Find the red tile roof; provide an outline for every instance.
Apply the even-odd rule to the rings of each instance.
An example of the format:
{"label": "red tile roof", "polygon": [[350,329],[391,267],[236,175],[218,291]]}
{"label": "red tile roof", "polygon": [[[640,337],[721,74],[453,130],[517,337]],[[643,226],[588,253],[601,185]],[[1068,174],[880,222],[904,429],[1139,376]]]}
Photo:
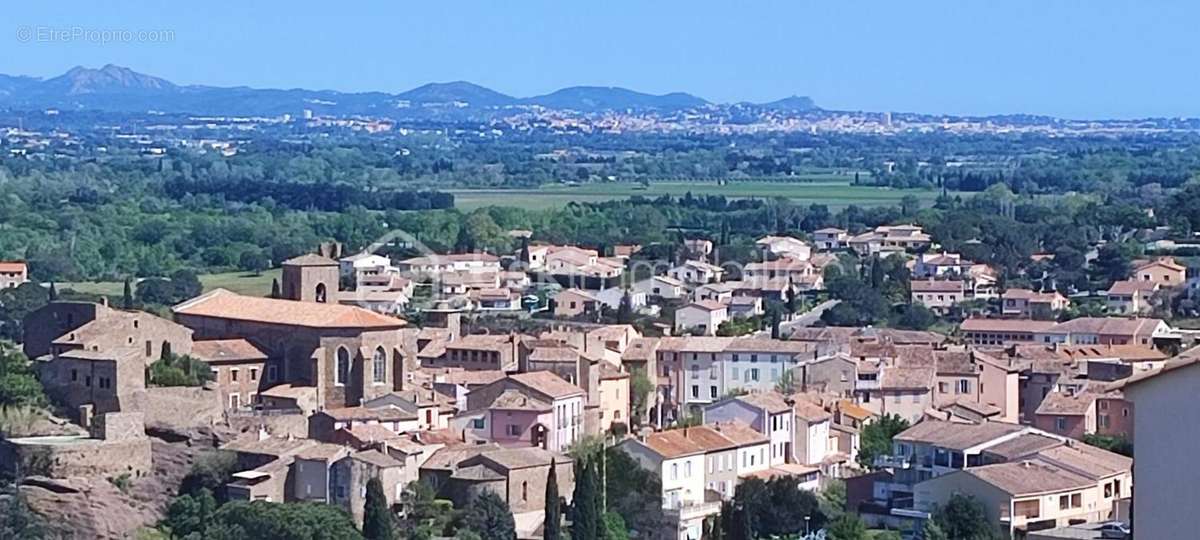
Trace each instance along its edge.
{"label": "red tile roof", "polygon": [[224,289],[217,289],[208,293],[176,305],[172,312],[181,315],[237,320],[291,326],[318,328],[397,329],[407,324],[404,320],[387,316],[354,306],[264,298],[240,295]]}

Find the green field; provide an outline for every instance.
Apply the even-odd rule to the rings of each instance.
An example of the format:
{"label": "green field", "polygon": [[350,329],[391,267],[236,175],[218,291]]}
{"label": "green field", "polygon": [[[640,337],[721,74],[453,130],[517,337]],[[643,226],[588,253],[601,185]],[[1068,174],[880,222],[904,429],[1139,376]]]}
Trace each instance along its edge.
{"label": "green field", "polygon": [[[224,288],[243,295],[260,296],[268,296],[271,291],[272,280],[280,277],[281,270],[273,269],[256,276],[251,272],[234,272],[199,275],[200,280],[206,292],[218,288]],[[118,297],[123,295],[123,282],[68,282],[55,285],[60,291],[70,289],[78,292]]]}
{"label": "green field", "polygon": [[880,187],[851,185],[846,180],[836,181],[832,174],[825,180],[801,182],[730,182],[722,185],[711,181],[677,182],[654,182],[647,187],[634,183],[594,183],[575,186],[549,185],[536,189],[475,189],[449,190],[456,198],[456,207],[467,211],[488,206],[512,206],[534,210],[562,207],[571,202],[600,202],[617,199],[624,199],[637,195],[653,198],[663,195],[681,196],[689,192],[694,196],[721,195],[731,199],[784,197],[798,204],[824,204],[835,210],[851,205],[874,206],[897,204],[905,195],[915,195],[927,206],[939,195],[938,190],[903,190]]}

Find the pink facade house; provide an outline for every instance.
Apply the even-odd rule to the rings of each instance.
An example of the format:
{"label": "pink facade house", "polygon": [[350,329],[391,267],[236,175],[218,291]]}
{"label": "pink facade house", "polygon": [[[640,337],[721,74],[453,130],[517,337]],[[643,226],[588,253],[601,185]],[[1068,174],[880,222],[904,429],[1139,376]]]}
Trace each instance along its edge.
{"label": "pink facade house", "polygon": [[538,371],[511,375],[470,392],[467,397],[467,409],[473,413],[469,430],[476,437],[505,446],[534,446],[561,453],[584,436],[583,414],[586,398],[586,391],[547,371]]}

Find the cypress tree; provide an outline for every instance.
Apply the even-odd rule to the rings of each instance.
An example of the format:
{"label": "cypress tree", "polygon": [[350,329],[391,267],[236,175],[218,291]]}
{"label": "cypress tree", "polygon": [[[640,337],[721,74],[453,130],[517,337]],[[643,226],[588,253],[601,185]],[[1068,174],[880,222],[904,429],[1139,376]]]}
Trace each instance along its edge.
{"label": "cypress tree", "polygon": [[48,297],[50,302],[57,301],[58,295],[56,288],[55,282],[51,281],[49,286]]}
{"label": "cypress tree", "polygon": [[277,299],[281,297],[281,290],[279,282],[277,278],[274,278],[272,281],[271,298]]}
{"label": "cypress tree", "polygon": [[545,497],[545,521],[543,529],[544,531],[543,540],[561,540],[561,511],[560,500],[556,476],[556,461],[552,458],[546,482]]}
{"label": "cypress tree", "polygon": [[134,301],[131,283],[129,278],[124,279],[123,296],[123,300],[122,307],[125,309],[134,309]]}
{"label": "cypress tree", "polygon": [[386,497],[383,491],[382,483],[377,476],[368,480],[364,509],[363,536],[368,540],[395,540],[396,536],[391,513],[387,505]]}
{"label": "cypress tree", "polygon": [[626,290],[620,301],[617,314],[617,321],[621,324],[630,324],[633,320],[633,314],[632,299],[629,291]]}
{"label": "cypress tree", "polygon": [[573,496],[573,517],[571,535],[571,540],[598,540],[598,533],[599,517],[596,506],[597,492],[595,469],[590,463],[584,463],[579,469],[576,479],[576,484]]}

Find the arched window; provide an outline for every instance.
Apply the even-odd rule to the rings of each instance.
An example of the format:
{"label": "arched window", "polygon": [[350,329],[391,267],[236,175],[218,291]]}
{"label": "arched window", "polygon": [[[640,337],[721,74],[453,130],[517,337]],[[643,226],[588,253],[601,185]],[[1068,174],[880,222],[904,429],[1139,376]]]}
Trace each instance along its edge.
{"label": "arched window", "polygon": [[387,367],[386,369],[387,357],[386,351],[382,347],[378,347],[375,351],[373,357],[373,382],[378,383],[384,383],[386,380]]}
{"label": "arched window", "polygon": [[349,378],[350,368],[350,355],[348,350],[341,346],[337,351],[337,361],[335,377],[335,384],[344,385]]}
{"label": "arched window", "polygon": [[315,294],[315,301],[319,303],[326,303],[326,287],[324,283],[320,283],[316,285]]}

